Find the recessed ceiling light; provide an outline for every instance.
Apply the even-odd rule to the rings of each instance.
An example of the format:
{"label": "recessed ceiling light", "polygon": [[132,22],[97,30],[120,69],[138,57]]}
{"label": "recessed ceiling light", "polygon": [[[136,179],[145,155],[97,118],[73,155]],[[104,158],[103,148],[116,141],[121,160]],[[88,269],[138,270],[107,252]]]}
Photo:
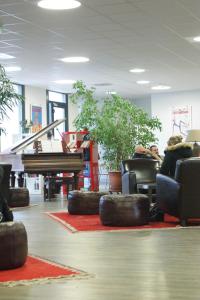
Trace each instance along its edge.
{"label": "recessed ceiling light", "polygon": [[57,80],[53,82],[56,82],[54,83],[61,84],[72,84],[76,82],[75,80]]}
{"label": "recessed ceiling light", "polygon": [[61,61],[71,63],[86,62],[90,61],[89,60],[89,58],[85,57],[64,57],[66,58],[62,58]]}
{"label": "recessed ceiling light", "polygon": [[0,59],[5,59],[5,60],[7,59],[11,59],[16,58],[14,56],[6,54],[7,53],[0,53]]}
{"label": "recessed ceiling light", "polygon": [[158,86],[154,86],[150,89],[155,90],[166,90],[171,89],[171,87],[166,85],[156,85]]}
{"label": "recessed ceiling light", "polygon": [[118,93],[115,91],[106,91],[105,93],[109,95],[112,94],[114,95]]}
{"label": "recessed ceiling light", "polygon": [[8,72],[10,72],[21,71],[21,67],[17,66],[7,66],[9,67],[5,67],[5,71]]}
{"label": "recessed ceiling light", "polygon": [[193,38],[193,41],[198,42],[200,42],[200,36],[197,36]]}
{"label": "recessed ceiling light", "polygon": [[145,69],[139,68],[136,68],[129,70],[130,72],[135,73],[142,73],[146,71]]}
{"label": "recessed ceiling light", "polygon": [[82,4],[78,1],[74,0],[42,0],[43,1],[39,1],[38,4],[39,7],[47,9],[58,10],[71,9],[79,7]]}
{"label": "recessed ceiling light", "polygon": [[140,80],[135,82],[140,85],[145,85],[150,83],[150,81],[146,80]]}

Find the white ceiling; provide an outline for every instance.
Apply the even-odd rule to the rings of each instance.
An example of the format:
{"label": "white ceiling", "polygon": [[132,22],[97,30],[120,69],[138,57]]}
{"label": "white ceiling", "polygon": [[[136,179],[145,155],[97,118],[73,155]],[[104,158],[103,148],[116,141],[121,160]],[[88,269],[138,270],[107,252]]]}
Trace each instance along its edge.
{"label": "white ceiling", "polygon": [[[0,0],[0,21],[3,25],[3,31],[0,35],[0,52],[15,55],[15,59],[7,61],[0,61],[4,65],[18,65],[22,67],[22,71],[13,73],[9,78],[19,83],[43,87],[59,91],[70,92],[72,87],[68,85],[63,86],[54,84],[53,80],[67,79],[82,80],[89,86],[97,84],[96,89],[101,94],[109,90],[114,90],[124,96],[131,97],[153,93],[151,85],[163,84],[172,86],[171,91],[182,91],[200,88],[200,44],[191,42],[192,37],[200,35],[200,0],[78,0],[83,4],[78,8],[71,10],[55,11],[42,9],[37,6],[37,1],[31,0]],[[67,56],[85,56],[90,58],[90,62],[83,64],[68,64],[58,60]],[[148,72],[141,74],[133,74],[128,71],[135,67],[145,68]],[[151,84],[147,86],[136,85],[136,80],[150,80]],[[102,83],[108,86],[97,86]]]}

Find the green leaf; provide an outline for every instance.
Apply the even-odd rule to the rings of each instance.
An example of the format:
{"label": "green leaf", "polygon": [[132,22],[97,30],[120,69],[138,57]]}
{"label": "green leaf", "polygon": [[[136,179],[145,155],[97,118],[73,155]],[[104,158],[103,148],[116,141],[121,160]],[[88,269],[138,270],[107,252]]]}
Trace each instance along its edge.
{"label": "green leaf", "polygon": [[90,132],[92,139],[101,145],[104,151],[103,158],[108,169],[109,170],[120,170],[120,164],[122,160],[131,158],[134,152],[135,146],[139,144],[146,146],[157,141],[155,134],[155,130],[161,130],[161,123],[158,118],[150,118],[146,112],[131,103],[127,100],[118,95],[111,95],[105,98],[101,105],[94,96],[95,92],[95,88],[88,89],[82,81],[77,81],[72,88],[76,91],[71,97],[71,101],[76,104],[80,104],[80,112],[74,122],[77,131],[87,127]]}
{"label": "green leaf", "polygon": [[8,78],[5,71],[4,67],[1,64],[0,67],[0,120],[5,120],[3,119],[8,118],[8,113],[6,113],[10,110],[11,112],[16,104],[17,105],[19,102],[24,101],[24,98],[20,95],[16,93],[12,83]]}

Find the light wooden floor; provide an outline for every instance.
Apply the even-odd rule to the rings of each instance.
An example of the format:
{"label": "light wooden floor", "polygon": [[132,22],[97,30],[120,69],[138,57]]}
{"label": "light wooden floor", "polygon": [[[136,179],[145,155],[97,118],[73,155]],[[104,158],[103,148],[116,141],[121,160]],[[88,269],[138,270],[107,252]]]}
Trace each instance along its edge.
{"label": "light wooden floor", "polygon": [[40,285],[14,287],[10,288],[4,287],[0,288],[0,300],[31,300],[35,299],[56,300],[131,300],[135,299],[154,300],[191,300],[200,299],[200,229],[194,228],[146,231],[140,232],[95,232],[71,234],[59,224],[43,213],[47,211],[56,211],[66,209],[66,200],[59,199],[49,202],[44,202],[37,196],[30,202],[40,204],[29,208],[19,209],[14,212],[15,220],[22,220],[28,233],[29,247],[29,253],[37,255],[84,271],[93,276],[85,279],[76,279]]}

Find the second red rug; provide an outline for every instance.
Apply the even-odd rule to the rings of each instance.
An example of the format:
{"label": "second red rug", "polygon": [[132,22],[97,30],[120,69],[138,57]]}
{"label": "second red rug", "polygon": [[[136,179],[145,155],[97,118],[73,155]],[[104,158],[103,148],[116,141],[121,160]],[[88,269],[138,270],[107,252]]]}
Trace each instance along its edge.
{"label": "second red rug", "polygon": [[178,220],[172,217],[167,217],[169,218],[164,221],[166,222],[153,222],[143,226],[137,226],[121,227],[105,226],[101,224],[100,220],[99,215],[71,215],[66,212],[67,211],[64,211],[60,212],[47,212],[48,215],[65,226],[68,230],[74,233],[76,232],[83,231],[114,231],[119,230],[143,230],[150,229],[167,228],[171,228],[179,226],[179,224]]}

